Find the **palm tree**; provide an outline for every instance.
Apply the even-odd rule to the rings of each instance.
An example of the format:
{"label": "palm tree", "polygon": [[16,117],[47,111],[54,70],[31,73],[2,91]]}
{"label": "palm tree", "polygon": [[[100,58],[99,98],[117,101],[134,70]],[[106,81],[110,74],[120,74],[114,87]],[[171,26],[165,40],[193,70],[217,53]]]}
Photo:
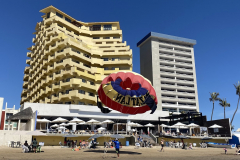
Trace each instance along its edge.
{"label": "palm tree", "polygon": [[237,113],[238,109],[239,102],[240,98],[240,82],[239,82],[233,86],[236,88],[236,94],[239,96],[238,99],[237,107],[234,113],[232,118],[231,123],[232,124],[234,118],[236,113]]}
{"label": "palm tree", "polygon": [[215,92],[211,92],[213,93],[210,93],[211,98],[209,98],[210,102],[213,102],[213,107],[212,109],[211,122],[212,120],[214,108],[214,102],[219,100],[218,95],[219,97],[219,93]]}
{"label": "palm tree", "polygon": [[227,103],[226,98],[224,99],[219,99],[220,103],[219,102],[220,106],[224,107],[224,120],[225,118],[225,109],[226,107],[230,107],[230,103]]}

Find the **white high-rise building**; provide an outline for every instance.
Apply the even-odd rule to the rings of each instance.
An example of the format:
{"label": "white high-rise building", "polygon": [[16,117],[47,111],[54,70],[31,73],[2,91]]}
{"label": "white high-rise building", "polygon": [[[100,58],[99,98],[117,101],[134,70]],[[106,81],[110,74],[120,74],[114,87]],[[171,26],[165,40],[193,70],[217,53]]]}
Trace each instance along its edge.
{"label": "white high-rise building", "polygon": [[156,91],[158,100],[158,109],[163,110],[161,111],[178,112],[199,111],[198,97],[196,76],[194,54],[194,50],[193,46],[196,44],[196,40],[167,35],[165,34],[151,32],[136,44],[140,49],[140,64],[141,74],[145,77],[149,79],[152,83]]}

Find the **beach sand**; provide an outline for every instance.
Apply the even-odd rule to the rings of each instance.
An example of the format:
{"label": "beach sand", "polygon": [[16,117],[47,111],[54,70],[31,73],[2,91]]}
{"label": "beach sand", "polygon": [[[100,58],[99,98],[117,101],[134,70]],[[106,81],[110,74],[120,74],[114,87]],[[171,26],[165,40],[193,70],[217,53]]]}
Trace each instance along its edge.
{"label": "beach sand", "polygon": [[[146,160],[165,159],[170,160],[168,159],[184,160],[188,159],[197,160],[209,160],[240,159],[240,155],[235,155],[236,149],[228,149],[228,153],[226,156],[222,148],[195,148],[192,150],[186,150],[171,148],[166,147],[164,152],[160,152],[160,148],[159,146],[152,148],[144,148],[136,149],[132,146],[128,147],[124,147],[120,149],[120,159],[139,160]],[[95,159],[93,160],[102,159],[116,159],[117,157],[115,150],[113,148],[109,149],[105,155],[103,147],[91,150],[87,149],[83,149],[79,151],[72,151],[68,148],[61,148],[57,146],[44,146],[41,153],[22,153],[22,148],[16,148],[0,147],[0,159],[9,160],[7,159],[13,160],[22,159],[27,160],[25,159],[34,160],[44,160],[51,159],[55,160],[64,159],[85,159],[90,160]]]}

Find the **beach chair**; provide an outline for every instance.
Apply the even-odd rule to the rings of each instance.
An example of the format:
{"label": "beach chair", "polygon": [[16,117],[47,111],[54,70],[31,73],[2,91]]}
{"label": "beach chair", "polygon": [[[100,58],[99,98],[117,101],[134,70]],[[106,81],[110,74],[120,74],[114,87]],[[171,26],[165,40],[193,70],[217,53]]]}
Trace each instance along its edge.
{"label": "beach chair", "polygon": [[136,142],[135,144],[135,148],[133,149],[139,149],[140,147],[140,143]]}
{"label": "beach chair", "polygon": [[193,147],[196,147],[196,143],[193,143]]}
{"label": "beach chair", "polygon": [[180,149],[181,148],[183,147],[183,143],[181,142],[179,145]]}
{"label": "beach chair", "polygon": [[11,141],[8,141],[7,145],[9,146],[7,147],[11,147]]}
{"label": "beach chair", "polygon": [[175,146],[175,148],[179,148],[180,145],[178,141]]}
{"label": "beach chair", "polygon": [[38,145],[36,149],[36,152],[41,152],[41,145]]}

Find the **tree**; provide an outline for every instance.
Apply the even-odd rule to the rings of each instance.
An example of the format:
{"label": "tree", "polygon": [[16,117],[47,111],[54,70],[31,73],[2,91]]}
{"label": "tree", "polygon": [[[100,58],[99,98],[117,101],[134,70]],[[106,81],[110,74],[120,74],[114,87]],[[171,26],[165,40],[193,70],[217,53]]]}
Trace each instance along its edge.
{"label": "tree", "polygon": [[230,103],[227,103],[226,98],[224,99],[219,99],[220,102],[219,103],[220,106],[224,107],[224,120],[226,118],[225,113],[225,109],[226,107],[230,107]]}
{"label": "tree", "polygon": [[214,102],[219,100],[218,95],[219,97],[219,93],[215,92],[211,92],[213,93],[210,93],[211,98],[209,98],[210,102],[213,102],[213,107],[212,109],[211,122],[212,120],[214,109]]}
{"label": "tree", "polygon": [[240,96],[240,82],[236,83],[234,86],[236,89],[236,94],[239,96],[238,99],[237,107],[234,113],[231,121],[231,126],[232,124],[232,123],[236,113],[237,113],[239,104]]}

